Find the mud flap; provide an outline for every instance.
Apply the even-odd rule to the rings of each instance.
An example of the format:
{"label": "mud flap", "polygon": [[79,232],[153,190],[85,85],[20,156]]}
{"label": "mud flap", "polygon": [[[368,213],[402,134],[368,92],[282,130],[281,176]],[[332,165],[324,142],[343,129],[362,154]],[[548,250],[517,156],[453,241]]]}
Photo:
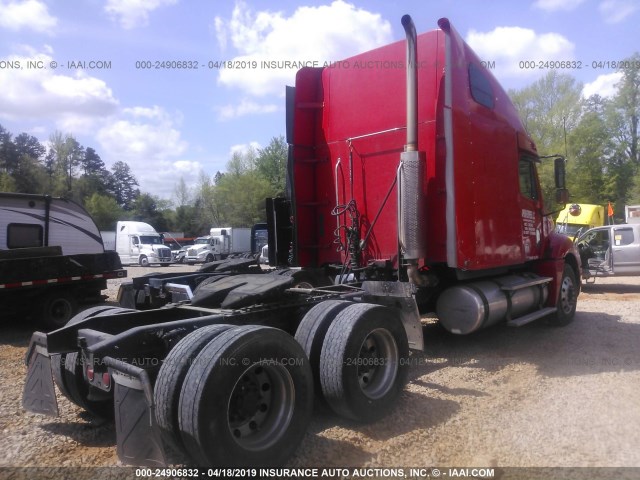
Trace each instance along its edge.
{"label": "mud flap", "polygon": [[411,284],[404,282],[366,281],[361,285],[364,291],[363,300],[393,308],[399,309],[401,315],[401,319],[406,331],[410,349],[420,351],[424,351],[424,342],[421,323],[421,319],[412,289],[413,288]]}
{"label": "mud flap", "polygon": [[51,369],[51,361],[47,351],[46,335],[41,332],[35,332],[32,336],[26,357],[26,362],[28,366],[28,371],[23,392],[22,404],[24,409],[31,412],[53,416],[58,416],[58,409]]}
{"label": "mud flap", "polygon": [[106,356],[104,360],[109,367],[115,384],[114,395],[115,419],[118,457],[123,463],[132,465],[160,467],[167,465],[160,432],[155,419],[155,410],[153,402],[153,388],[145,370]]}

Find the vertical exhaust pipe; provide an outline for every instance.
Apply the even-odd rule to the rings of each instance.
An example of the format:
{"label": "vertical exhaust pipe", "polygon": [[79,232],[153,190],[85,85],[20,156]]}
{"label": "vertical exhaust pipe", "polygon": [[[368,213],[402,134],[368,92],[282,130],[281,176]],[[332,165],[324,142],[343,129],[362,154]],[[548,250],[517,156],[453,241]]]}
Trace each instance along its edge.
{"label": "vertical exhaust pipe", "polygon": [[407,43],[406,54],[406,105],[407,127],[407,135],[405,151],[418,151],[417,130],[417,36],[415,26],[412,18],[408,15],[404,15],[400,20],[405,31]]}
{"label": "vertical exhaust pipe", "polygon": [[417,38],[416,31],[413,21],[409,15],[404,15],[401,20],[407,38],[406,59],[406,98],[407,136],[404,150],[401,154],[398,170],[398,229],[400,252],[407,266],[407,274],[411,282],[420,286],[426,286],[429,279],[418,272],[418,261],[426,256],[424,228],[425,228],[423,187],[425,172],[425,153],[418,151],[418,130],[417,109],[418,105],[417,68]]}

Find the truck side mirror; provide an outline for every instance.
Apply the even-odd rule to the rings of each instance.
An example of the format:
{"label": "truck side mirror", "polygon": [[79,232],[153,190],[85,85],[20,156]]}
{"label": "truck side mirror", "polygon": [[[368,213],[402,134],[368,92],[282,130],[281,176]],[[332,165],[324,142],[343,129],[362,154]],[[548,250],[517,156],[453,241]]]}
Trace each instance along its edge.
{"label": "truck side mirror", "polygon": [[569,193],[568,189],[564,188],[560,188],[556,190],[556,203],[561,204],[567,204],[569,200]]}
{"label": "truck side mirror", "polygon": [[565,178],[566,174],[565,169],[565,163],[564,158],[560,157],[555,159],[554,163],[554,167],[555,185],[556,189],[566,189],[566,182]]}
{"label": "truck side mirror", "polygon": [[569,193],[566,187],[566,179],[565,160],[562,156],[554,159],[554,172],[556,192],[556,203],[560,204],[564,204],[568,203],[569,199]]}

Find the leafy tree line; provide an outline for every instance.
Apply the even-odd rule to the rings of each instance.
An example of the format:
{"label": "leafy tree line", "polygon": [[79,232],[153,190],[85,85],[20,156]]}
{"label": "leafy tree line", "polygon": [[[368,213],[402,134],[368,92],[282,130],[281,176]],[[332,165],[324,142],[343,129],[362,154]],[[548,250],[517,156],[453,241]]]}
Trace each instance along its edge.
{"label": "leafy tree line", "polygon": [[213,226],[250,226],[265,219],[265,198],[282,195],[284,191],[287,153],[287,146],[282,136],[273,138],[266,148],[234,153],[228,163],[224,173],[217,172],[212,178],[202,172],[198,185],[190,189],[181,178],[176,186],[173,201],[139,191],[137,180],[126,163],[117,161],[109,171],[97,152],[91,147],[84,147],[71,135],[55,132],[50,136],[47,148],[36,137],[23,133],[15,136],[0,125],[0,191],[7,192],[46,194],[72,199],[85,207],[101,230],[112,230],[117,220],[135,220],[148,222],[159,231],[180,231],[189,237],[204,234]]}
{"label": "leafy tree line", "polygon": [[122,215],[135,210],[137,200],[140,196],[138,183],[127,164],[123,162],[116,162],[109,172],[96,150],[90,147],[85,148],[72,136],[57,131],[51,134],[47,148],[35,137],[25,133],[15,136],[0,125],[0,191],[7,192],[46,194],[65,197],[77,201],[100,216],[102,212],[111,212],[115,215]]}
{"label": "leafy tree line", "polygon": [[[640,161],[639,144],[640,92],[640,54],[636,53],[621,64],[630,68],[619,69],[622,75],[617,87],[617,92],[612,98],[605,98],[595,95],[583,99],[581,94],[583,86],[570,75],[551,71],[545,76],[531,85],[520,90],[510,90],[509,94],[517,108],[526,128],[536,143],[540,155],[553,154],[562,154],[567,156],[567,180],[571,203],[587,203],[603,205],[611,202],[615,209],[615,216],[620,219],[624,217],[624,205],[640,203]],[[539,169],[548,211],[558,208],[553,203],[553,163],[543,161]]]}

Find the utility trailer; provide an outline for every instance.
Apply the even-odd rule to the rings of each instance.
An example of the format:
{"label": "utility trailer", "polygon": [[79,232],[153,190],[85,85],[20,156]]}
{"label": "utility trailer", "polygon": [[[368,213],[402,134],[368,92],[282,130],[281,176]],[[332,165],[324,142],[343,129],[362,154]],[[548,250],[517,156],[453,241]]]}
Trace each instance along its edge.
{"label": "utility trailer", "polygon": [[[297,268],[268,271],[248,265],[244,272],[218,264],[182,278],[151,276],[121,287],[121,307],[98,308],[75,317],[67,326],[49,334],[34,333],[27,356],[28,371],[22,403],[28,411],[57,414],[53,383],[72,401],[97,414],[115,413],[118,453],[124,463],[162,465],[168,448],[184,452],[196,466],[251,466],[282,465],[304,437],[315,397],[343,417],[362,422],[373,422],[390,411],[407,381],[410,354],[424,350],[421,312],[435,311],[442,325],[453,334],[466,334],[500,323],[518,327],[541,318],[556,326],[567,325],[574,318],[580,286],[580,257],[570,238],[555,232],[543,205],[536,165],[542,160],[505,92],[446,19],[439,20],[439,29],[417,36],[411,18],[401,19],[408,39],[342,61],[358,68],[304,68],[297,73],[296,86],[287,90],[288,198],[267,200],[270,265],[294,264]],[[557,201],[566,204],[563,158],[555,156]]]}

